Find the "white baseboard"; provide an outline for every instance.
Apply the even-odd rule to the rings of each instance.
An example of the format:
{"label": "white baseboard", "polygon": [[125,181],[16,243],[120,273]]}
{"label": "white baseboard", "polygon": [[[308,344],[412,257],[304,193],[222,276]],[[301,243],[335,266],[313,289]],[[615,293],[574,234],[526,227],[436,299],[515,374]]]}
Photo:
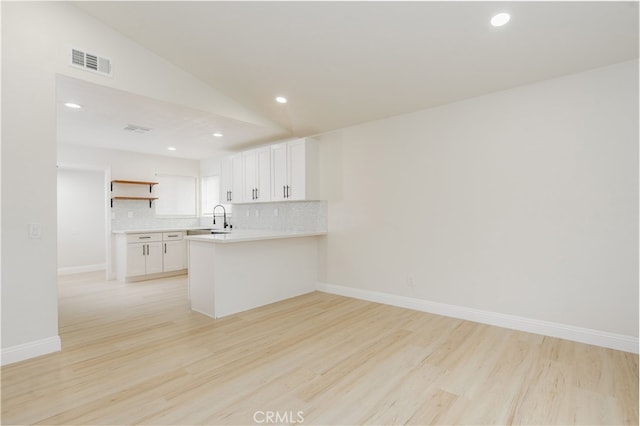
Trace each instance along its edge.
{"label": "white baseboard", "polygon": [[67,275],[79,273],[91,272],[105,270],[105,264],[95,264],[93,265],[87,265],[72,267],[64,267],[58,268],[58,275]]}
{"label": "white baseboard", "polygon": [[425,312],[511,329],[584,343],[639,354],[639,339],[636,337],[595,330],[558,323],[474,309],[385,293],[323,283],[317,283],[317,290],[323,292]]}
{"label": "white baseboard", "polygon": [[25,360],[47,354],[60,351],[61,349],[61,341],[59,336],[52,337],[35,341],[2,349],[0,356],[0,365],[6,365]]}

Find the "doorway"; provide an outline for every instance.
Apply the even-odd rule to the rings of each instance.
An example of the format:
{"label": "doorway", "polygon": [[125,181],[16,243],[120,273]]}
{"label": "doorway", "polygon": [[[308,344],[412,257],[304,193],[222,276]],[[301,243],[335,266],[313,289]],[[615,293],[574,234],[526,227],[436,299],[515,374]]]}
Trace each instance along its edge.
{"label": "doorway", "polygon": [[65,166],[59,166],[57,175],[58,261],[58,275],[105,270],[106,275],[109,271],[106,210],[105,205],[106,193],[105,178],[106,174],[105,170],[93,169]]}

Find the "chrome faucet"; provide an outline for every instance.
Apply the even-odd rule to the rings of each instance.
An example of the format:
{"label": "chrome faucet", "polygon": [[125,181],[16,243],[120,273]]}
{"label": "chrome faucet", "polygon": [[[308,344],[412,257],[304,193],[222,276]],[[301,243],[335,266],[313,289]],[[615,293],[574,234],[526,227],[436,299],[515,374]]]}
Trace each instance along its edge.
{"label": "chrome faucet", "polygon": [[224,226],[225,230],[229,225],[227,221],[226,210],[224,206],[219,204],[219,205],[214,206],[213,211],[213,225],[217,224],[216,223],[216,217],[215,212],[217,207],[221,207],[223,210]]}

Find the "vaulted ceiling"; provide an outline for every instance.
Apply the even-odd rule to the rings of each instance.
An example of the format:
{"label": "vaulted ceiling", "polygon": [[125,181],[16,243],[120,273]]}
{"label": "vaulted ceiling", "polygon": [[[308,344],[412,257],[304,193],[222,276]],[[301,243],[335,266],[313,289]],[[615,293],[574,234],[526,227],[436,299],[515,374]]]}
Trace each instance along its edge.
{"label": "vaulted ceiling", "polygon": [[[512,87],[632,59],[638,57],[638,2],[239,2],[185,1],[97,2],[74,2],[81,9],[249,108],[276,123],[292,135],[306,136],[448,103]],[[488,21],[497,12],[510,12],[512,20],[504,27],[493,28]],[[273,102],[276,95],[286,96],[290,102],[283,105]],[[246,138],[238,143],[252,143]]]}

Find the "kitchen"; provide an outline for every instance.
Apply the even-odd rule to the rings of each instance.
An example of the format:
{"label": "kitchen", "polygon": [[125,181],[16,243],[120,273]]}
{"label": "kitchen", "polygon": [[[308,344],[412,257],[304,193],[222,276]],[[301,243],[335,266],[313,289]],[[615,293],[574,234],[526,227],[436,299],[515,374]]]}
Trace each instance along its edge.
{"label": "kitchen", "polygon": [[[107,278],[130,282],[186,274],[191,258],[190,239],[217,241],[216,237],[192,237],[197,231],[215,229],[216,233],[233,231],[223,242],[245,242],[249,239],[265,239],[320,236],[327,233],[327,204],[320,199],[318,142],[309,138],[273,143],[220,158],[214,157],[198,161],[180,157],[189,156],[182,151],[200,149],[197,155],[211,151],[214,130],[224,127],[230,140],[234,124],[222,118],[117,91],[66,77],[58,76],[58,95],[59,173],[68,169],[87,167],[104,171],[104,186],[94,190],[104,196],[102,204],[107,219],[104,260],[97,258],[82,265],[78,259],[73,267],[59,268],[61,274],[105,270]],[[250,308],[313,291],[317,277],[316,254],[312,254],[312,266],[305,269],[299,290],[294,289],[295,275],[289,274],[289,289],[276,298],[265,294],[263,301],[251,303]],[[97,238],[76,240],[74,248],[67,230],[59,229],[59,257],[73,265],[73,252],[79,259],[101,242]],[[98,144],[112,144],[113,139],[131,149],[152,151],[171,141],[176,158],[105,149]],[[59,199],[59,220],[71,217],[78,218],[78,213],[87,203],[82,199],[73,202]],[[148,130],[131,131],[120,124],[128,119],[143,122]],[[190,131],[175,124],[199,122],[199,127]],[[207,126],[209,139],[202,142],[201,128]],[[187,143],[177,144],[175,134],[178,130]],[[74,193],[72,189],[60,187],[59,194]],[[66,104],[71,100],[83,108],[70,108]],[[299,257],[295,250],[284,261]],[[260,273],[264,281],[269,274],[263,269]],[[287,271],[279,265],[273,271]],[[193,290],[190,294],[200,294],[203,290]],[[194,300],[196,307],[206,302]],[[205,312],[214,317],[212,307]],[[101,138],[93,136],[100,129]],[[219,307],[219,312],[233,312]]]}
{"label": "kitchen", "polygon": [[[236,87],[238,102],[204,81],[195,62],[187,72],[163,56],[172,44],[157,30],[157,40],[146,40],[126,19],[106,25],[112,4],[3,3],[2,302],[3,360],[19,361],[64,349],[58,330],[57,278],[58,257],[56,168],[87,168],[100,177],[105,240],[102,258],[62,267],[101,265],[117,276],[115,231],[176,230],[213,226],[213,204],[231,204],[232,236],[253,229],[299,232],[278,227],[303,211],[318,236],[231,243],[201,241],[203,236],[182,237],[203,251],[238,259],[242,245],[257,253],[263,245],[312,239],[316,247],[315,265],[315,291],[406,308],[637,353],[637,20],[637,4],[511,4],[513,21],[502,29],[490,28],[491,3],[466,4],[460,22],[453,3],[432,14],[417,13],[429,3],[405,4],[410,9],[391,37],[377,24],[360,32],[339,24],[344,16],[366,26],[357,7],[393,7],[389,4],[332,4],[326,8],[345,8],[339,13],[316,10],[317,22],[331,23],[331,30],[294,25],[309,17],[301,4],[266,4],[253,11],[245,5],[224,4],[235,18],[207,28],[223,33],[194,46],[196,51],[229,39],[257,47],[253,59],[264,66],[217,68],[226,88]],[[206,129],[212,151],[201,156],[193,146],[150,142],[159,129],[134,117],[119,120],[119,132],[132,125],[129,136],[115,137],[103,127],[93,133],[110,138],[111,148],[65,143],[58,114],[89,113],[94,107],[72,111],[62,104],[60,85],[79,82],[114,90],[127,97],[123,110],[139,97],[170,105],[170,116],[154,113],[161,123],[181,110],[203,111],[219,129]],[[318,141],[319,196],[300,202],[252,202],[266,191],[250,185],[242,189],[250,204],[225,202],[229,189],[222,189],[222,199],[203,208],[202,184],[207,178],[226,174],[219,160],[247,151],[307,137]],[[190,217],[163,203],[162,184],[136,188],[114,186],[114,197],[150,197],[158,200],[111,200],[110,181],[159,182],[168,177],[189,177],[196,189]],[[111,58],[114,74],[107,77],[69,66],[69,46]],[[178,4],[167,3],[157,10],[157,20],[133,19],[150,27],[172,21]],[[295,43],[267,42],[267,21],[281,24]],[[229,49],[193,57],[230,64],[244,63]],[[273,57],[289,57],[289,63],[269,78],[248,77],[249,71],[269,72]],[[322,64],[339,59],[340,67],[311,67],[319,62],[311,48],[326,39],[335,48],[316,50]],[[143,11],[143,4],[123,4],[129,18]],[[249,26],[231,39],[229,21]],[[125,151],[136,140],[146,140],[146,150]],[[286,71],[313,77],[313,83],[300,83]],[[322,102],[316,108],[302,102],[299,93]],[[348,95],[337,89],[341,77],[350,82]],[[287,184],[280,185],[271,197],[287,197]],[[215,296],[213,305],[198,308],[218,317]],[[398,81],[415,82],[399,96]],[[379,56],[378,48],[392,49],[393,57]],[[431,49],[423,40],[445,40]],[[194,28],[208,14],[194,14]],[[275,102],[278,95],[289,97],[288,105]],[[462,43],[471,32],[475,47]],[[355,56],[350,42],[362,46]],[[568,22],[574,37],[566,38]],[[207,2],[199,7],[223,7]],[[373,16],[390,16],[383,9]],[[151,251],[142,243],[140,254]],[[157,218],[156,209],[169,212]],[[441,37],[450,28],[454,36]]]}
{"label": "kitchen", "polygon": [[[306,138],[283,142],[235,154],[221,160],[221,176],[219,194],[235,204],[233,222],[224,205],[216,204],[211,209],[211,221],[191,219],[192,223],[158,226],[156,221],[146,219],[142,228],[114,221],[117,229],[112,228],[116,278],[127,283],[189,273],[189,296],[193,310],[217,318],[314,291],[318,274],[316,237],[326,235],[326,203],[318,201],[318,149],[316,141]],[[164,185],[176,186],[177,206],[185,205],[184,195],[194,188],[193,180],[181,177],[182,187],[175,179],[165,176],[158,182],[111,180],[111,208],[119,202],[131,203],[148,204],[148,209],[173,195],[159,189]],[[138,187],[138,196],[114,196],[114,186]],[[281,193],[284,201],[272,203]],[[239,182],[229,181],[235,175],[239,176]],[[215,194],[208,194],[207,200],[215,199]],[[256,162],[257,150],[262,161]],[[114,219],[122,214],[114,211]],[[276,180],[283,175],[282,183]]]}

